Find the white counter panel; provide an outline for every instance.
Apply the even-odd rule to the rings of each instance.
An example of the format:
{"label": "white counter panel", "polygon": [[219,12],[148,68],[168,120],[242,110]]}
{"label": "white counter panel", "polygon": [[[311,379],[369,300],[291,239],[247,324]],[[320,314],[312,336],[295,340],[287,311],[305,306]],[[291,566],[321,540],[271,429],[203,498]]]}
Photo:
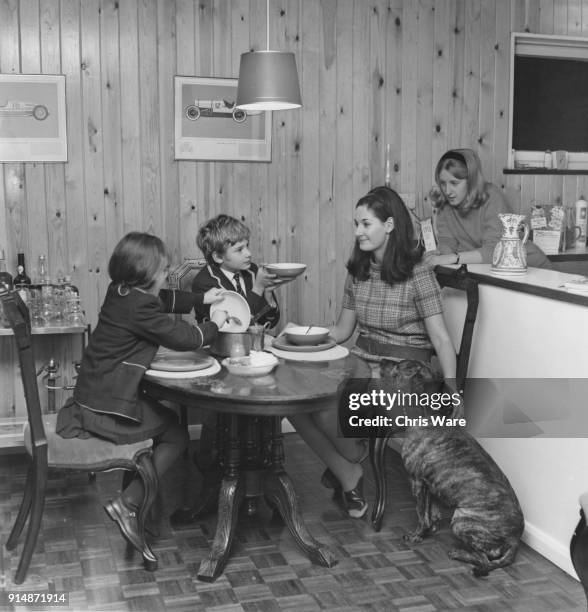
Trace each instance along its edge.
{"label": "white counter panel", "polygon": [[[507,384],[494,379],[517,378],[547,379],[552,378],[581,379],[588,378],[588,307],[494,286],[480,284],[480,301],[470,360],[469,377],[491,379],[497,386],[497,396]],[[524,541],[569,573],[575,576],[569,555],[569,542],[579,517],[578,497],[588,489],[588,437],[549,438],[540,433],[538,437],[516,437],[484,438],[479,440],[508,476],[519,498],[526,520]],[[465,311],[465,294],[455,290],[443,289],[447,323],[454,342],[458,347]],[[555,406],[553,393],[546,392],[543,397],[534,397],[533,404],[523,408],[530,414],[552,414],[555,410],[567,415],[565,419],[586,418],[583,414],[571,414],[568,406]],[[533,270],[527,276],[509,279],[528,284],[532,282],[544,287],[557,289],[570,275],[547,270]],[[535,422],[541,431],[548,432],[550,428],[563,423],[549,419]],[[588,392],[585,397],[575,397],[574,410],[588,410]],[[576,387],[586,389],[588,381],[571,382],[572,394]],[[467,268],[479,274],[487,271],[488,266],[471,266]],[[468,403],[475,401],[466,391],[466,414]],[[523,428],[528,436],[533,427]]]}

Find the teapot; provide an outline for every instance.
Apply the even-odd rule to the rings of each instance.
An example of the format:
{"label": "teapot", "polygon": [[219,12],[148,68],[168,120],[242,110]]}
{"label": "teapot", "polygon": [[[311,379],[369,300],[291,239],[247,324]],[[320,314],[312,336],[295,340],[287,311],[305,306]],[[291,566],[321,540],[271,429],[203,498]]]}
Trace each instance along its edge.
{"label": "teapot", "polygon": [[[529,226],[523,222],[525,215],[510,213],[500,213],[499,216],[503,226],[503,234],[500,240],[496,245],[494,250],[492,263],[491,272],[498,274],[509,275],[524,274],[527,270],[526,250],[524,245],[527,241],[529,234]],[[524,228],[524,233],[522,239],[520,238],[519,231],[520,226]]]}

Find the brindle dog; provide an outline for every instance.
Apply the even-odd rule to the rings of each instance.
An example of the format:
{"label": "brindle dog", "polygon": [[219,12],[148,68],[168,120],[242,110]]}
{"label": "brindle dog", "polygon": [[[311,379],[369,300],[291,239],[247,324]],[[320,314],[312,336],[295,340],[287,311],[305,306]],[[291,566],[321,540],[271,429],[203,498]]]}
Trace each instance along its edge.
{"label": "brindle dog", "polygon": [[[422,427],[407,427],[402,450],[402,460],[410,478],[413,495],[416,499],[418,525],[415,531],[405,536],[405,540],[417,544],[428,534],[436,530],[441,517],[438,501],[454,511],[451,521],[451,527],[454,534],[467,548],[450,550],[448,557],[472,564],[474,576],[484,576],[494,569],[512,564],[524,529],[524,518],[517,498],[507,478],[492,458],[471,435],[459,426],[429,426]],[[383,382],[388,386],[402,385],[401,389],[419,392],[424,380],[422,363],[413,361],[406,361],[399,364],[384,365],[381,369]]]}

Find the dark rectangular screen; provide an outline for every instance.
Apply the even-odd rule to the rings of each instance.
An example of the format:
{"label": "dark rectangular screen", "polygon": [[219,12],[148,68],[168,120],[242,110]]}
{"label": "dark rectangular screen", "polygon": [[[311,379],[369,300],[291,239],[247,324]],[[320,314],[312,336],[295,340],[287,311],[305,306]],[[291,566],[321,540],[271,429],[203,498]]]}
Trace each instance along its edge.
{"label": "dark rectangular screen", "polygon": [[588,62],[580,60],[556,59],[537,57],[515,56],[513,134],[512,147],[516,150],[527,150],[538,151],[562,149],[572,152],[588,152]]}

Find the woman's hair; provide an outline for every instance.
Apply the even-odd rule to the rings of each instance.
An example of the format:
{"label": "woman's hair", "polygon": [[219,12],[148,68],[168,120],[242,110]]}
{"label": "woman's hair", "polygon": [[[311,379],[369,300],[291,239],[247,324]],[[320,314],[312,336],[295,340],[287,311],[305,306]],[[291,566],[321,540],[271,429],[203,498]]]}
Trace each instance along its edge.
{"label": "woman's hair", "polygon": [[237,243],[244,240],[249,240],[250,234],[250,230],[242,222],[235,218],[224,214],[221,214],[206,222],[199,230],[196,241],[198,246],[203,253],[208,263],[214,263],[213,254],[216,253],[223,255],[227,249]]}
{"label": "woman's hair", "polygon": [[171,262],[171,257],[165,245],[159,237],[150,234],[139,232],[130,232],[122,238],[116,246],[109,261],[108,272],[113,282],[128,287],[136,287],[141,289],[148,290],[153,286],[156,275]]}
{"label": "woman's hair", "polygon": [[437,185],[431,190],[430,195],[434,207],[441,208],[448,202],[440,187],[440,174],[445,170],[459,180],[467,180],[467,193],[465,199],[459,206],[459,210],[463,213],[467,213],[470,209],[482,206],[488,199],[487,183],[482,172],[480,159],[476,152],[470,149],[447,151],[440,159],[435,170],[435,181]]}
{"label": "woman's hair", "polygon": [[[399,195],[389,187],[381,186],[373,189],[356,203],[356,208],[364,206],[383,223],[391,217],[394,221],[394,227],[390,233],[383,257],[381,272],[381,279],[391,285],[397,282],[406,280],[411,277],[414,265],[422,259],[422,248],[415,245],[414,236],[414,230],[408,210]],[[364,280],[369,279],[372,254],[361,250],[356,241],[350,258],[346,265],[348,271],[355,279]]]}

